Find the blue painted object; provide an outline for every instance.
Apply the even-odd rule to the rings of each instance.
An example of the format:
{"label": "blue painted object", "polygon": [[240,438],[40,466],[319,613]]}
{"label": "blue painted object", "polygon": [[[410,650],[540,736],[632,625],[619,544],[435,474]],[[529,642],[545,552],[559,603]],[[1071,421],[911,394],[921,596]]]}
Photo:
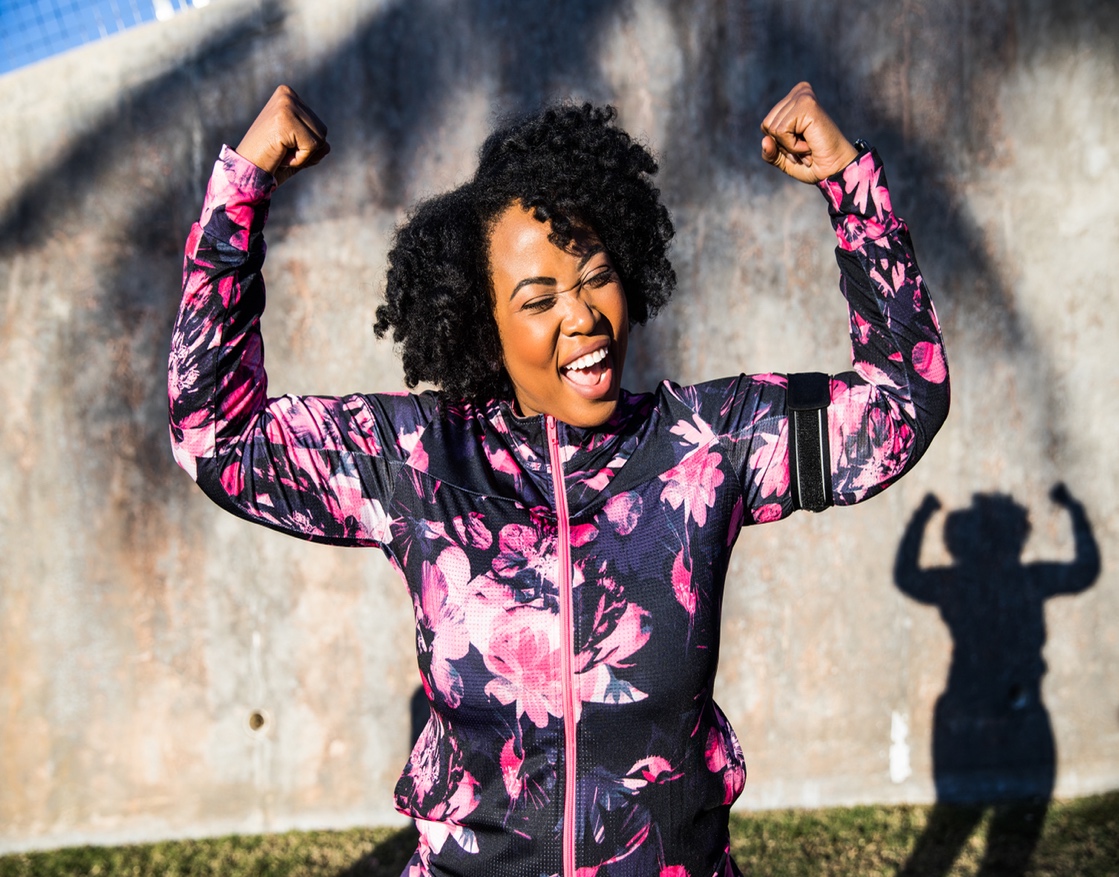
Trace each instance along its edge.
{"label": "blue painted object", "polygon": [[210,0],[0,0],[0,75],[82,45],[117,33],[148,21],[165,20],[191,7],[206,6]]}

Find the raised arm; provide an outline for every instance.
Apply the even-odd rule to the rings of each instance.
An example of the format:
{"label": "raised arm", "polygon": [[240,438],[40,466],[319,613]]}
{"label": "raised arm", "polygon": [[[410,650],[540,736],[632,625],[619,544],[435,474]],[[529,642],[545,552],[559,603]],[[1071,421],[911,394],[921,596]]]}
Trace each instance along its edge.
{"label": "raised arm", "polygon": [[209,184],[200,220],[193,226],[186,245],[182,302],[173,333],[168,378],[171,441],[175,459],[215,502],[239,516],[312,540],[351,545],[370,545],[385,541],[387,520],[384,509],[396,469],[402,463],[431,406],[422,398],[406,396],[290,397],[268,398],[260,325],[266,295],[261,270],[265,255],[263,229],[271,196],[279,182],[318,162],[328,152],[324,127],[290,89],[280,87],[239,146],[247,156],[224,147]]}
{"label": "raised arm", "polygon": [[931,493],[926,495],[908,523],[896,556],[894,571],[895,582],[901,591],[919,602],[936,605],[940,602],[937,585],[943,578],[943,570],[922,570],[919,565],[920,551],[930,519],[942,507],[939,499]]}
{"label": "raised arm", "polygon": [[1098,577],[1101,569],[1099,548],[1083,505],[1071,493],[1064,483],[1058,483],[1050,491],[1051,500],[1068,511],[1071,519],[1075,548],[1075,557],[1071,563],[1059,563],[1043,562],[1030,565],[1031,574],[1039,583],[1047,596],[1078,593],[1090,587]]}
{"label": "raised arm", "polygon": [[833,498],[836,505],[852,504],[881,491],[905,472],[920,458],[947,415],[949,401],[948,376],[939,325],[915,257],[906,225],[894,214],[882,164],[873,149],[856,150],[819,106],[810,86],[802,82],[765,118],[762,148],[764,158],[798,180],[817,184],[825,194],[838,240],[837,258],[841,272],[841,289],[849,304],[853,370],[831,377],[827,414]]}
{"label": "raised arm", "polygon": [[[881,491],[916,463],[948,414],[948,376],[938,322],[919,270],[905,224],[894,214],[882,164],[874,150],[852,146],[818,103],[810,85],[801,83],[776,105],[763,122],[762,158],[797,180],[817,185],[827,200],[837,239],[842,291],[848,301],[853,370],[806,383],[827,416],[827,454],[819,453],[829,463],[818,494],[830,483],[830,502],[849,506]],[[714,382],[693,393],[698,415],[722,435],[742,482],[747,523],[779,520],[796,509],[790,478],[790,399],[788,375],[761,374]]]}

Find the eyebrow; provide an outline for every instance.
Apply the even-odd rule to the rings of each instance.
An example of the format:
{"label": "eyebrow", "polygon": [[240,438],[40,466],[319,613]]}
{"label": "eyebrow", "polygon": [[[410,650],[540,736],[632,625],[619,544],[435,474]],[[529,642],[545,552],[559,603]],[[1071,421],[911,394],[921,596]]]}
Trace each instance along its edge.
{"label": "eyebrow", "polygon": [[550,286],[555,286],[556,282],[555,278],[547,277],[531,277],[523,279],[516,284],[510,296],[510,301],[514,298],[521,288],[529,285],[538,284]]}
{"label": "eyebrow", "polygon": [[[523,279],[516,284],[510,296],[510,301],[514,298],[521,288],[525,286],[537,284],[554,287],[557,283],[556,279],[551,277],[538,276]],[[589,248],[581,257],[577,265],[577,270],[581,270],[592,257],[597,254],[605,251],[605,248],[600,243],[596,243]]]}

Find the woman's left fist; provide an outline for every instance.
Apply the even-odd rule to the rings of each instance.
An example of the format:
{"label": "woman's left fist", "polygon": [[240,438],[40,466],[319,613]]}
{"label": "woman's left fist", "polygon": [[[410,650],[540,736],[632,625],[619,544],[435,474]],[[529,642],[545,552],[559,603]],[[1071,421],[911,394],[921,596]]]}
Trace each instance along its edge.
{"label": "woman's left fist", "polygon": [[793,178],[806,183],[816,183],[841,170],[857,156],[857,150],[844,136],[835,123],[820,105],[810,84],[802,81],[792,89],[766,116],[761,125],[764,136],[761,144],[763,158]]}

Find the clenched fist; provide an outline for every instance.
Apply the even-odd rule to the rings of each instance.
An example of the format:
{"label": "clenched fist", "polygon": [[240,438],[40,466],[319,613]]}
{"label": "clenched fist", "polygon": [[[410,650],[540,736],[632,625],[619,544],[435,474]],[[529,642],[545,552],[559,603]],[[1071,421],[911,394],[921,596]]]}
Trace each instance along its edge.
{"label": "clenched fist", "polygon": [[835,123],[821,107],[810,84],[801,81],[767,115],[760,126],[764,135],[761,144],[763,158],[793,178],[808,183],[816,183],[841,170],[857,156],[857,150],[844,136]]}
{"label": "clenched fist", "polygon": [[237,147],[237,153],[260,168],[272,174],[281,184],[302,169],[315,165],[330,152],[330,147],[326,140],[327,128],[289,86],[281,85],[275,91]]}

